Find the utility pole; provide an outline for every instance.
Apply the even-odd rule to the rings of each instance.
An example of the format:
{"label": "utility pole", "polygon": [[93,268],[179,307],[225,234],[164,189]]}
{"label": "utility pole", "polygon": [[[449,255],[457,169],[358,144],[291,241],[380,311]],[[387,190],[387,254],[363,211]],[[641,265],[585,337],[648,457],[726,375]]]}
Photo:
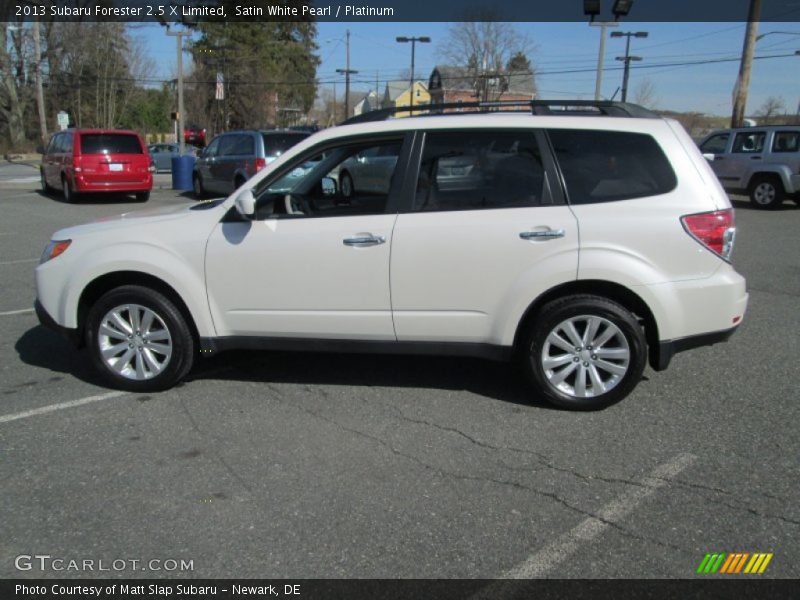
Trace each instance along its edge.
{"label": "utility pole", "polygon": [[422,43],[430,43],[431,39],[429,36],[413,37],[400,36],[395,38],[397,43],[411,43],[412,47],[411,58],[410,91],[410,110],[409,114],[413,116],[414,95],[415,73],[415,45],[417,42]]}
{"label": "utility pole", "polygon": [[616,27],[620,24],[616,22],[591,22],[589,26],[600,27],[601,29],[600,42],[598,54],[597,70],[595,92],[595,100],[597,101],[601,99],[601,94],[605,56],[606,33],[607,27]]}
{"label": "utility pole", "polygon": [[183,37],[191,35],[190,33],[185,31],[171,32],[168,25],[167,32],[168,36],[176,37],[178,81],[178,133],[179,153],[182,157],[185,153],[184,118],[185,120],[184,109],[184,91],[183,68],[183,61],[182,57],[183,51]]}
{"label": "utility pole", "polygon": [[32,23],[32,31],[34,46],[34,67],[36,91],[38,113],[40,124],[40,131],[41,141],[43,145],[47,145],[48,132],[47,127],[41,71],[41,51],[39,21],[35,19]]}
{"label": "utility pole", "polygon": [[627,101],[628,82],[629,78],[630,62],[635,61],[641,61],[643,57],[630,55],[630,43],[631,37],[643,38],[647,38],[649,34],[645,31],[633,32],[620,32],[616,31],[611,33],[611,37],[626,37],[626,48],[624,57],[616,57],[616,60],[623,61],[624,63],[624,71],[622,89],[622,94],[621,99],[623,103]]}
{"label": "utility pole", "polygon": [[750,78],[751,69],[758,29],[759,18],[761,9],[761,0],[751,0],[748,15],[748,20],[737,82],[734,91],[734,97],[731,128],[742,127],[745,114]]}
{"label": "utility pole", "polygon": [[346,69],[337,69],[337,73],[344,74],[345,76],[345,120],[349,117],[350,104],[349,100],[350,94],[350,74],[358,74],[358,71],[350,69],[350,31],[349,28],[346,32]]}

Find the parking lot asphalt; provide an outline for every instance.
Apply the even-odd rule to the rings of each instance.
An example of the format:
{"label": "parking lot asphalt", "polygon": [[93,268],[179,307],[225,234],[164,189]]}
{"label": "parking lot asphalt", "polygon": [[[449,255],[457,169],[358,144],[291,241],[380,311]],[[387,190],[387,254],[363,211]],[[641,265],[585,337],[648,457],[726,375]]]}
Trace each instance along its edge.
{"label": "parking lot asphalt", "polygon": [[[800,577],[800,448],[797,367],[800,354],[800,210],[793,202],[774,212],[755,211],[736,201],[738,233],[733,263],[747,279],[751,302],[743,325],[728,343],[677,355],[666,373],[648,371],[634,394],[603,412],[583,414],[554,410],[532,395],[511,366],[469,359],[257,352],[223,354],[201,361],[185,385],[160,394],[115,393],[99,384],[84,354],[38,324],[31,308],[34,295],[33,272],[45,243],[58,228],[144,207],[126,197],[67,204],[38,192],[30,182],[0,183],[0,495],[0,577],[92,576],[485,578],[502,577],[693,577],[706,552],[774,552],[764,577]],[[34,554],[77,560],[192,560],[192,571],[18,571],[15,557]],[[162,175],[147,207],[192,201],[168,189],[168,176]]]}

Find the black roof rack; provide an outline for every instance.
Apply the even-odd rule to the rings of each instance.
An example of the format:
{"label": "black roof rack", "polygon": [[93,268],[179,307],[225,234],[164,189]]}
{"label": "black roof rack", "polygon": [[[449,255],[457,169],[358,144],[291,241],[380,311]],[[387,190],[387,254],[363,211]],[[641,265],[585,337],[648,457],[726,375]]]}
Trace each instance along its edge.
{"label": "black roof rack", "polygon": [[[341,124],[353,124],[385,120],[399,113],[409,113],[413,116],[430,116],[476,114],[492,112],[498,112],[502,109],[515,108],[519,110],[505,110],[501,112],[523,112],[535,115],[563,115],[606,116],[636,118],[661,118],[657,114],[636,104],[610,101],[578,100],[530,100],[528,101],[483,101],[431,104],[385,108],[363,113],[345,120]],[[458,110],[473,109],[466,112],[443,112],[452,109]]]}

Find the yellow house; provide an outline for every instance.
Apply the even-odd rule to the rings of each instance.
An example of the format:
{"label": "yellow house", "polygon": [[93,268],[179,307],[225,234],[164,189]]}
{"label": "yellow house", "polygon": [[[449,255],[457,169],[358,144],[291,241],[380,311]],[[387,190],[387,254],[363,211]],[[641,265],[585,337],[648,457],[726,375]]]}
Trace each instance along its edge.
{"label": "yellow house", "polygon": [[[411,105],[412,91],[413,93],[413,102],[414,106],[421,105],[426,105],[430,103],[430,96],[426,84],[422,81],[415,81],[413,87],[410,87],[408,81],[391,81],[387,83],[382,105],[383,108],[398,107],[406,107]],[[395,116],[399,118],[410,116],[410,112],[398,112]]]}

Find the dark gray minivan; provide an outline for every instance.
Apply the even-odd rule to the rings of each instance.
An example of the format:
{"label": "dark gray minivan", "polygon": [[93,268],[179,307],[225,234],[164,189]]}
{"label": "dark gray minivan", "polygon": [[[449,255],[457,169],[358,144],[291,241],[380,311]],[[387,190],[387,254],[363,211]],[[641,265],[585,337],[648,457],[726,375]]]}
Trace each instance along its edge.
{"label": "dark gray minivan", "polygon": [[210,193],[225,195],[230,194],[256,173],[287,150],[310,135],[306,132],[286,130],[238,130],[217,135],[198,157],[192,174],[194,195],[199,199]]}

